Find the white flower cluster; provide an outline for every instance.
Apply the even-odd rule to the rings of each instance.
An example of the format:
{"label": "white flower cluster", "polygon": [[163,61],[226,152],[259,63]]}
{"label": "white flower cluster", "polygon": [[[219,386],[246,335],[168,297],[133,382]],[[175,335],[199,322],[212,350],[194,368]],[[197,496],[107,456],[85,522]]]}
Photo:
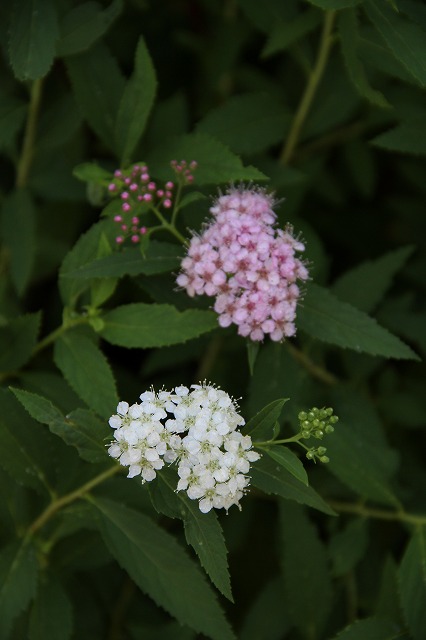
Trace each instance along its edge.
{"label": "white flower cluster", "polygon": [[120,402],[117,408],[117,414],[110,417],[109,424],[115,431],[115,439],[107,451],[114,458],[118,458],[121,465],[129,467],[128,477],[142,476],[143,481],[152,481],[165,463],[177,462],[179,479],[176,491],[185,490],[189,498],[199,500],[199,508],[205,514],[213,508],[228,510],[233,504],[238,505],[249,484],[250,463],[259,459],[260,455],[253,450],[250,436],[243,436],[238,429],[246,421],[238,414],[236,404],[226,392],[205,383],[201,385],[192,385],[191,390],[184,386],[176,387],[172,392],[164,391],[157,393],[151,390],[140,395],[141,403],[130,406],[125,402]]}

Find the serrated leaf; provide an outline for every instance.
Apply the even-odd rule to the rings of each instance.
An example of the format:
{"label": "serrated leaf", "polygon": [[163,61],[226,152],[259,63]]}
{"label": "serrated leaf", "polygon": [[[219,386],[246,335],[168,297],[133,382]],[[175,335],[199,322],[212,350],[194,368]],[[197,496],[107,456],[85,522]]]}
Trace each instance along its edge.
{"label": "serrated leaf", "polygon": [[370,617],[362,620],[357,620],[333,637],[333,640],[379,640],[405,640],[406,636],[402,632],[401,628],[391,621],[374,617]]}
{"label": "serrated leaf", "polygon": [[[213,137],[227,145],[236,153],[249,154],[262,152],[283,139],[288,129],[291,119],[289,112],[278,101],[267,94],[261,93],[232,96],[226,103],[212,110],[197,124],[196,131]],[[197,181],[198,175],[198,168],[195,177]]]}
{"label": "serrated leaf", "polygon": [[332,290],[335,295],[342,301],[347,302],[361,310],[367,312],[371,312],[383,298],[386,292],[390,287],[395,274],[400,270],[413,252],[414,247],[407,246],[388,253],[373,261],[371,260],[365,262],[344,273],[333,285]]}
{"label": "serrated leaf", "polygon": [[164,242],[150,241],[147,249],[142,255],[140,249],[130,248],[103,258],[97,259],[74,270],[67,273],[65,277],[70,278],[88,278],[121,277],[125,275],[135,276],[140,274],[149,275],[167,272],[178,268],[182,259],[180,246]]}
{"label": "serrated leaf", "polygon": [[34,313],[12,319],[6,324],[0,328],[0,371],[12,371],[20,368],[28,362],[32,356],[33,350],[36,344],[40,326],[41,317],[41,313]]}
{"label": "serrated leaf", "polygon": [[164,469],[158,476],[158,482],[154,487],[154,482],[150,488],[150,493],[154,499],[154,506],[161,512],[170,517],[177,517],[183,521],[186,539],[196,552],[201,564],[214,584],[223,595],[233,602],[227,558],[227,551],[222,530],[216,514],[213,510],[206,514],[200,512],[197,501],[190,500],[184,492],[176,492],[177,480],[176,473],[171,469]]}
{"label": "serrated leaf", "polygon": [[382,36],[393,53],[395,57],[401,62],[421,86],[426,86],[426,60],[424,54],[424,30],[418,25],[405,19],[401,14],[393,10],[385,0],[367,0],[363,5],[365,11],[377,30]]}
{"label": "serrated leaf", "polygon": [[252,479],[251,484],[268,494],[275,494],[289,500],[294,500],[301,504],[305,504],[319,510],[328,515],[336,515],[332,508],[319,496],[313,488],[305,485],[292,476],[288,471],[268,457],[264,456],[251,467],[250,474]]}
{"label": "serrated leaf", "polygon": [[407,154],[418,156],[426,156],[426,117],[415,117],[409,121],[403,122],[397,126],[377,136],[371,140],[371,144],[380,148]]}
{"label": "serrated leaf", "polygon": [[70,385],[83,401],[93,410],[105,418],[109,418],[118,402],[118,398],[115,383],[110,366],[102,352],[92,340],[76,331],[69,331],[61,336],[55,343],[54,352],[55,363],[61,371]]}
{"label": "serrated leaf", "polygon": [[274,427],[280,416],[283,406],[290,398],[280,398],[282,399],[275,400],[266,406],[247,422],[243,429],[244,434],[249,435],[254,440],[260,441],[272,438]]}
{"label": "serrated leaf", "polygon": [[28,640],[39,640],[43,639],[56,640],[67,640],[71,637],[72,631],[72,608],[71,603],[59,580],[52,575],[44,577],[39,587],[30,613],[28,631]]}
{"label": "serrated leaf", "polygon": [[162,529],[147,517],[118,503],[103,499],[91,500],[99,513],[100,529],[106,543],[114,557],[129,574],[143,592],[147,594],[181,623],[187,625],[214,640],[234,640],[234,635],[219,606],[211,589],[198,569],[171,535]]}
{"label": "serrated leaf", "polygon": [[322,13],[316,9],[310,8],[300,13],[292,20],[287,20],[276,24],[270,33],[261,55],[265,58],[284,50],[317,28],[323,19]]}
{"label": "serrated leaf", "polygon": [[0,464],[16,482],[26,487],[30,487],[38,491],[43,490],[51,491],[46,477],[46,473],[50,467],[50,458],[49,443],[43,436],[43,432],[28,416],[13,396],[8,391],[0,390],[0,436],[2,444],[0,448]]}
{"label": "serrated leaf", "polygon": [[300,459],[287,447],[280,445],[276,445],[264,450],[266,451],[264,452],[277,462],[298,480],[307,486],[309,483],[306,471]]}
{"label": "serrated leaf", "polygon": [[0,638],[8,638],[14,620],[26,607],[36,592],[38,567],[35,548],[31,540],[26,539],[22,541],[17,541],[2,549],[0,553]]}
{"label": "serrated leaf", "polygon": [[83,459],[89,462],[105,462],[107,458],[105,447],[105,441],[109,434],[109,428],[90,412],[82,409],[77,409],[66,416],[49,400],[37,394],[17,389],[12,389],[15,396],[32,417],[39,422],[47,425],[52,433],[60,437],[67,444],[76,448]]}
{"label": "serrated leaf", "polygon": [[340,301],[328,290],[312,283],[307,286],[306,296],[298,311],[298,327],[313,337],[328,343],[373,355],[399,359],[419,360],[418,356],[398,338],[379,325],[374,319],[348,304]]}
{"label": "serrated leaf", "polygon": [[119,105],[115,127],[115,136],[118,155],[121,157],[121,163],[125,165],[131,160],[134,151],[145,129],[148,117],[153,106],[157,87],[157,83],[155,71],[150,55],[143,38],[141,37],[136,48],[134,73],[127,83]]}
{"label": "serrated leaf", "polygon": [[130,348],[145,348],[158,347],[185,342],[190,339],[212,330],[217,327],[216,313],[193,309],[180,312],[171,305],[163,304],[152,304],[136,303],[119,307],[103,315],[104,327],[100,333],[103,338],[112,344]]}
{"label": "serrated leaf", "polygon": [[46,75],[53,63],[55,52],[55,45],[58,35],[57,17],[55,3],[51,0],[13,0],[11,22],[9,32],[9,55],[12,68],[16,77],[21,81],[38,79]]}
{"label": "serrated leaf", "polygon": [[240,158],[229,150],[226,146],[216,139],[204,133],[196,133],[172,138],[159,147],[148,156],[147,161],[153,175],[161,179],[167,180],[172,179],[173,175],[169,167],[170,159],[177,158],[189,161],[197,160],[198,166],[194,174],[196,185],[214,184],[242,180],[267,180],[266,176],[255,168],[250,166],[244,167]]}
{"label": "serrated leaf", "polygon": [[281,540],[280,555],[288,615],[293,623],[306,638],[310,635],[319,637],[324,623],[332,605],[332,586],[329,571],[326,551],[316,529],[301,507],[281,501],[280,506],[280,534]]}
{"label": "serrated leaf", "polygon": [[67,58],[66,63],[76,101],[83,115],[92,129],[100,138],[106,147],[114,151],[114,130],[120,99],[124,89],[125,82],[115,59],[104,45],[98,44],[88,52]]}
{"label": "serrated leaf", "polygon": [[347,70],[352,81],[361,96],[365,98],[374,105],[384,108],[391,106],[381,92],[372,88],[369,83],[364,67],[357,54],[358,32],[357,15],[355,10],[349,9],[340,13],[338,22],[341,47]]}
{"label": "serrated leaf", "polygon": [[121,12],[123,4],[122,0],[113,0],[109,6],[105,9],[97,2],[90,1],[72,8],[62,18],[59,26],[60,36],[56,48],[57,56],[65,56],[83,52],[106,33],[113,22],[114,22]]}
{"label": "serrated leaf", "polygon": [[5,244],[10,254],[10,264],[11,278],[18,295],[22,295],[25,291],[29,282],[34,263],[36,244],[35,223],[36,213],[30,193],[24,189],[17,189],[3,201],[1,223],[2,231]]}
{"label": "serrated leaf", "polygon": [[423,640],[426,624],[426,609],[425,605],[426,599],[426,531],[425,527],[418,527],[412,537],[404,554],[398,573],[402,605],[407,623],[410,631],[413,634],[414,640]]}
{"label": "serrated leaf", "polygon": [[76,166],[73,171],[73,176],[80,180],[84,182],[91,182],[97,184],[101,186],[107,186],[111,181],[113,177],[111,172],[109,172],[101,167],[97,163],[91,162],[86,162]]}
{"label": "serrated leaf", "polygon": [[362,518],[353,518],[346,526],[331,537],[329,547],[329,552],[333,565],[333,572],[335,576],[342,576],[353,570],[354,568],[364,555],[369,541],[368,532],[368,523],[366,519]]}

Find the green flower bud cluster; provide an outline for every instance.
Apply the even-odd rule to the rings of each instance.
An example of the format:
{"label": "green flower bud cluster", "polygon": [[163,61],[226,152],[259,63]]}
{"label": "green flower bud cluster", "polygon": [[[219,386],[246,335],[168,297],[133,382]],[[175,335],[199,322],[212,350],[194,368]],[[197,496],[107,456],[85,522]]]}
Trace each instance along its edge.
{"label": "green flower bud cluster", "polygon": [[[316,438],[321,440],[324,436],[334,432],[334,426],[339,420],[338,416],[334,415],[331,407],[319,409],[314,407],[308,412],[301,411],[298,416],[300,427],[300,435],[302,439]],[[323,463],[328,463],[329,459],[326,454],[326,448],[322,446],[316,448],[314,447],[308,449],[306,457],[311,460],[317,460]]]}

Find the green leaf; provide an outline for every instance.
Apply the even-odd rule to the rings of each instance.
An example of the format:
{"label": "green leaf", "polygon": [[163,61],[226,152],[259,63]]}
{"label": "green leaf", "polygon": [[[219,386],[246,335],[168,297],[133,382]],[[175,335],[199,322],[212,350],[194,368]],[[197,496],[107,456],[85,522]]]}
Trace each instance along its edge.
{"label": "green leaf", "polygon": [[99,513],[100,529],[106,543],[114,557],[129,574],[143,592],[147,594],[181,623],[187,625],[214,640],[233,640],[234,635],[217,602],[213,592],[196,566],[188,557],[173,537],[145,516],[120,504],[104,499],[91,500]]}
{"label": "green leaf", "polygon": [[426,624],[426,609],[425,605],[426,599],[426,531],[425,527],[418,527],[412,537],[408,545],[401,563],[398,576],[399,580],[402,606],[409,629],[415,640],[423,640]]}
{"label": "green leaf", "polygon": [[307,286],[306,296],[298,311],[298,327],[313,337],[324,342],[366,353],[373,355],[399,359],[419,360],[418,356],[410,348],[380,325],[372,318],[348,304],[340,301],[328,290],[312,283]]}
{"label": "green leaf", "polygon": [[250,375],[253,375],[254,367],[256,361],[260,346],[258,343],[255,343],[250,340],[247,340],[246,345],[247,343],[247,347],[248,363],[249,367]]}
{"label": "green leaf", "polygon": [[3,201],[1,224],[4,241],[10,253],[10,262],[11,278],[18,295],[22,295],[27,287],[33,270],[36,246],[35,229],[35,210],[30,193],[23,189],[17,189]]}
{"label": "green leaf", "polygon": [[47,425],[52,433],[58,436],[67,444],[76,448],[83,459],[89,462],[105,462],[107,459],[105,447],[105,441],[110,433],[108,427],[89,411],[81,409],[73,411],[65,417],[57,407],[47,399],[37,394],[17,389],[12,389],[15,396],[32,417],[39,422]]}
{"label": "green leaf", "polygon": [[369,540],[368,531],[368,522],[363,518],[354,518],[340,531],[339,531],[330,539],[329,552],[333,565],[333,572],[335,576],[343,576],[354,569],[355,567],[365,554]]}
{"label": "green leaf", "polygon": [[280,557],[289,618],[305,637],[320,637],[322,628],[332,605],[332,588],[327,559],[326,551],[316,529],[310,521],[303,509],[297,505],[280,502],[280,514],[281,552]]}
{"label": "green leaf", "polygon": [[[118,278],[104,277],[95,281],[91,286],[91,298],[90,303],[92,308],[98,308],[103,304],[113,295],[118,283]],[[97,254],[97,259],[102,259],[111,256],[113,251],[106,235],[102,233],[99,239]]]}
{"label": "green leaf", "polygon": [[106,33],[111,25],[121,13],[123,4],[122,0],[113,0],[109,6],[105,9],[97,2],[90,1],[72,8],[62,18],[59,25],[60,37],[57,43],[56,52],[58,56],[65,56],[83,52]]}
{"label": "green leaf", "polygon": [[328,515],[336,515],[332,508],[328,506],[312,487],[306,486],[299,481],[285,469],[268,457],[264,456],[251,467],[250,474],[252,479],[251,484],[268,494],[275,494],[280,496],[289,500],[294,500],[301,504],[305,504],[319,510]]}
{"label": "green leaf", "polygon": [[402,630],[399,628],[391,621],[374,617],[370,617],[362,620],[358,620],[344,629],[333,638],[333,640],[404,640],[405,636],[402,635]]}
{"label": "green leaf", "polygon": [[88,52],[67,58],[66,65],[71,81],[75,98],[83,115],[92,129],[100,138],[106,147],[114,151],[114,130],[120,99],[124,89],[125,82],[115,59],[104,45],[98,44]]}
{"label": "green leaf", "polygon": [[38,491],[43,490],[50,490],[49,484],[46,478],[46,473],[50,468],[50,444],[42,429],[32,421],[9,391],[0,390],[0,436],[2,445],[0,449],[0,464],[15,481],[23,486],[32,488]]}
{"label": "green leaf", "polygon": [[41,317],[41,313],[34,313],[12,319],[6,324],[0,328],[0,371],[11,371],[19,369],[29,361],[31,357],[36,344],[40,326]]}
{"label": "green leaf", "polygon": [[158,482],[150,484],[150,493],[154,503],[154,507],[159,511],[170,517],[177,517],[183,521],[186,539],[196,552],[201,564],[214,584],[224,596],[233,603],[227,557],[227,551],[222,530],[216,514],[213,510],[206,514],[200,512],[197,501],[190,500],[184,492],[176,492],[177,479],[176,472],[171,469],[162,469],[162,473],[158,475]]}
{"label": "green leaf", "polygon": [[100,333],[103,338],[112,344],[130,348],[144,348],[159,347],[184,342],[212,330],[217,327],[216,314],[212,312],[192,309],[181,312],[177,311],[173,306],[165,304],[151,304],[138,303],[121,306],[103,315],[104,327]]}
{"label": "green leaf", "polygon": [[385,0],[368,0],[362,5],[366,11],[368,16],[391,50],[396,59],[400,61],[417,81],[422,86],[426,86],[426,60],[424,54],[424,44],[425,32],[420,26],[403,18],[402,15],[394,11]]}
{"label": "green leaf", "polygon": [[384,108],[391,106],[381,92],[374,89],[370,86],[364,67],[358,56],[357,50],[358,38],[358,27],[356,10],[350,9],[340,13],[338,22],[341,47],[346,66],[350,77],[353,83],[360,95],[376,106]]}
{"label": "green leaf", "polygon": [[17,134],[20,130],[24,122],[27,111],[27,105],[22,101],[10,96],[3,95],[1,96],[0,117],[0,149],[2,150],[11,145]]}
{"label": "green leaf", "polygon": [[55,343],[54,358],[56,364],[70,385],[83,401],[93,410],[105,418],[109,418],[118,402],[118,398],[114,379],[109,365],[104,355],[93,341],[76,331],[70,331],[61,336]]}
{"label": "green leaf", "polygon": [[250,166],[244,167],[239,157],[231,152],[228,148],[216,139],[204,133],[196,133],[172,138],[159,147],[148,156],[147,161],[153,175],[161,179],[169,180],[174,176],[169,168],[170,159],[184,159],[188,161],[197,160],[198,166],[194,174],[196,185],[227,183],[231,181],[246,180],[267,180],[266,176],[255,168]]}
{"label": "green leaf", "polygon": [[[199,122],[196,128],[197,132],[210,135],[230,147],[234,152],[244,154],[258,153],[266,150],[272,145],[280,142],[284,137],[288,129],[290,121],[290,115],[283,105],[271,96],[264,93],[256,93],[231,97],[225,104],[209,111],[207,115]],[[198,181],[198,168],[194,177]]]}
{"label": "green leaf", "polygon": [[285,598],[282,577],[278,576],[269,581],[261,590],[251,604],[243,623],[238,640],[276,640],[280,640],[287,637],[291,624],[285,606]]}
{"label": "green leaf", "polygon": [[284,50],[317,28],[323,19],[322,13],[316,9],[310,8],[300,13],[292,20],[287,20],[283,22],[279,22],[275,25],[270,33],[261,55],[265,58]]}
{"label": "green leaf", "polygon": [[32,542],[27,539],[23,541],[17,541],[2,549],[0,553],[0,638],[9,638],[13,621],[26,607],[35,594],[36,590],[38,569],[37,564],[36,551]]}
{"label": "green leaf", "polygon": [[384,149],[417,156],[426,156],[426,117],[415,117],[410,120],[402,123],[395,127],[377,136],[371,140],[371,144]]}
{"label": "green leaf", "polygon": [[309,483],[306,471],[300,459],[288,447],[277,445],[264,450],[271,458],[277,462],[298,480],[307,486]]}
{"label": "green leaf", "polygon": [[388,253],[375,260],[369,260],[344,273],[333,285],[332,291],[339,299],[350,304],[367,313],[373,311],[390,287],[394,277],[413,253],[414,247],[407,246]]}
{"label": "green leaf", "polygon": [[344,9],[350,7],[354,7],[364,1],[362,0],[307,0],[312,4],[325,10],[337,10]]}
{"label": "green leaf", "polygon": [[91,162],[86,162],[76,166],[73,171],[73,176],[80,180],[84,182],[94,183],[103,186],[107,186],[111,181],[113,177],[111,172],[109,172],[101,167],[97,163]]}
{"label": "green leaf", "polygon": [[57,17],[55,3],[51,0],[13,0],[12,5],[12,12],[9,33],[9,55],[12,68],[15,75],[21,81],[38,79],[46,75],[53,63],[55,52],[55,45],[58,35]]}
{"label": "green leaf", "polygon": [[169,243],[151,240],[144,254],[137,248],[130,248],[93,261],[83,265],[73,271],[68,272],[65,277],[72,278],[90,278],[121,277],[125,275],[135,276],[140,274],[149,275],[168,272],[179,267],[182,258],[180,246]]}
{"label": "green leaf", "polygon": [[245,435],[249,435],[254,440],[264,440],[272,438],[275,423],[278,421],[284,404],[290,399],[288,398],[280,398],[282,399],[275,400],[266,406],[252,418],[248,422],[243,429]]}
{"label": "green leaf", "polygon": [[134,151],[145,129],[148,117],[153,106],[156,93],[157,85],[155,70],[149,53],[143,38],[141,37],[136,48],[134,73],[127,83],[119,106],[115,128],[115,134],[117,151],[121,159],[121,163],[125,165],[131,160]]}
{"label": "green leaf", "polygon": [[67,640],[71,637],[72,631],[72,608],[71,603],[59,580],[52,575],[45,576],[39,587],[33,604],[31,610],[29,621],[28,640]]}

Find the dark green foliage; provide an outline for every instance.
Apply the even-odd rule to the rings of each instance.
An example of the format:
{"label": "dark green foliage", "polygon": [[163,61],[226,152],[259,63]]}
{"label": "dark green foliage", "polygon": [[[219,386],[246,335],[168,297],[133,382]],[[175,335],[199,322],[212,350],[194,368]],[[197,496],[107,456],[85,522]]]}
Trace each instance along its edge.
{"label": "dark green foliage", "polygon": [[[424,464],[426,409],[423,361],[426,354],[425,162],[426,148],[426,7],[420,0],[166,0],[14,0],[0,3],[0,512],[0,640],[196,640],[424,640],[426,632],[426,473]],[[189,296],[176,282],[190,239],[204,231],[216,195],[240,184],[273,193],[278,229],[289,229],[305,244],[309,281],[303,283],[295,321],[297,334],[282,343],[250,341],[219,325],[213,296]],[[205,379],[232,395],[260,459],[251,463],[250,484],[238,507],[206,513],[178,487],[177,463],[166,464],[151,483],[125,477],[126,468],[107,454],[115,433],[107,422],[121,400],[134,405],[142,392],[198,383]],[[171,161],[186,162],[194,182],[171,167]],[[123,187],[134,166],[148,166],[146,181],[141,170]],[[154,200],[136,198],[144,184]]]}

